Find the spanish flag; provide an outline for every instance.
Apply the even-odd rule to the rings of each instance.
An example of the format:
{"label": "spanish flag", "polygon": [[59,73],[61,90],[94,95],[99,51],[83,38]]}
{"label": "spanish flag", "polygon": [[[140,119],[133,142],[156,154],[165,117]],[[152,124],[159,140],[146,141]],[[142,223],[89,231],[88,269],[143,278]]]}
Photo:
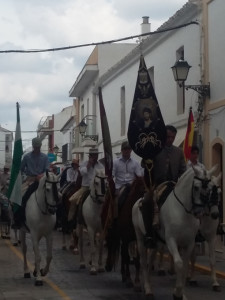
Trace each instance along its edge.
{"label": "spanish flag", "polygon": [[192,107],[190,107],[188,122],[187,130],[183,146],[184,158],[185,156],[186,162],[189,158],[190,160],[191,148],[193,143],[194,131],[194,120],[192,111]]}

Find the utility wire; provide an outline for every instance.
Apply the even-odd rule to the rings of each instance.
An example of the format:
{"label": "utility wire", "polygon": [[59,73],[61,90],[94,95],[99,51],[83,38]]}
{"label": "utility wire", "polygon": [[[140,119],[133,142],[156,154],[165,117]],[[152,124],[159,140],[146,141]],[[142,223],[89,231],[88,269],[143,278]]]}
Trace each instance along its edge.
{"label": "utility wire", "polygon": [[170,27],[165,29],[157,30],[153,32],[144,33],[144,34],[135,35],[127,37],[110,40],[101,42],[96,42],[71,46],[54,48],[42,49],[19,50],[0,50],[0,53],[33,53],[50,52],[67,50],[77,48],[83,47],[100,45],[113,43],[122,41],[136,38],[145,36],[157,34],[178,29],[191,25],[196,24],[194,25],[198,25],[200,24],[196,21],[192,21],[192,22],[187,23],[173,27]]}

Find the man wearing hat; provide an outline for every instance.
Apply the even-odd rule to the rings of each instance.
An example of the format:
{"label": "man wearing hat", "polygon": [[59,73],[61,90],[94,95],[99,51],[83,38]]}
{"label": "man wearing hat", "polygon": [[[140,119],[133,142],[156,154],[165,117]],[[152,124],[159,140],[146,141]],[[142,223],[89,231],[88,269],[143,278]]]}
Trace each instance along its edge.
{"label": "man wearing hat", "polygon": [[126,141],[121,144],[121,150],[122,156],[114,161],[113,164],[113,170],[112,174],[114,178],[116,193],[114,215],[115,219],[118,215],[118,210],[117,205],[122,206],[122,203],[117,203],[118,201],[119,196],[124,186],[128,186],[133,182],[135,178],[139,177],[143,177],[144,171],[140,164],[133,158],[131,156],[132,149],[128,141]]}
{"label": "man wearing hat", "polygon": [[70,207],[68,218],[69,223],[70,222],[74,219],[80,200],[84,194],[85,192],[89,191],[90,185],[95,173],[96,168],[97,169],[104,169],[104,167],[98,160],[98,156],[100,152],[99,152],[97,148],[91,148],[88,153],[89,155],[89,159],[81,164],[80,169],[80,171],[82,178],[81,188],[70,197],[69,201],[71,202]]}
{"label": "man wearing hat", "polygon": [[42,143],[40,138],[37,137],[32,139],[33,151],[26,154],[23,158],[21,165],[21,172],[26,175],[26,181],[23,183],[22,188],[23,196],[22,200],[22,204],[20,208],[14,216],[15,222],[15,227],[20,227],[22,223],[25,219],[25,209],[27,201],[32,193],[38,188],[40,178],[41,178],[49,167],[49,163],[47,155],[41,152]]}

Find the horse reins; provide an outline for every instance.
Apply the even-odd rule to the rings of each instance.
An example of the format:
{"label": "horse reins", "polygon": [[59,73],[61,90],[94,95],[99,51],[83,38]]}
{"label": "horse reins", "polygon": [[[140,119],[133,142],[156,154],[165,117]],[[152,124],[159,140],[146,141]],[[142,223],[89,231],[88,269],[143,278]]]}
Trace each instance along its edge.
{"label": "horse reins", "polygon": [[101,193],[103,194],[98,194],[95,189],[95,196],[94,196],[90,194],[90,196],[93,201],[93,202],[101,204],[105,201],[103,201],[98,198],[103,197],[104,197],[104,196],[106,192],[105,183],[105,179],[108,177],[102,177],[97,175],[96,174],[95,179],[96,177],[100,179],[101,185]]}
{"label": "horse reins", "polygon": [[[192,203],[193,205],[191,209],[191,210],[188,210],[182,202],[178,197],[175,192],[175,187],[173,190],[174,195],[176,199],[183,207],[186,213],[191,214],[192,214],[192,211],[193,206],[199,207],[204,207],[204,204],[203,204],[206,200],[207,196],[202,194],[201,192],[200,194],[200,198],[203,203],[199,204],[194,202],[193,191],[193,182],[192,184]],[[202,182],[202,187],[204,190],[207,189],[208,183],[211,181],[208,179],[202,179],[196,176],[194,176],[194,179],[196,179]]]}
{"label": "horse reins", "polygon": [[[45,215],[52,214],[52,215],[56,212],[57,208],[58,199],[58,193],[57,186],[58,180],[57,182],[49,181],[48,178],[45,182],[44,186],[45,188],[45,199],[46,211],[43,211],[38,202],[37,199],[36,190],[35,192],[35,196],[36,202],[41,212]],[[52,186],[53,195],[54,199],[57,199],[55,202],[57,203],[54,205],[48,203],[46,195],[46,183],[50,183]]]}

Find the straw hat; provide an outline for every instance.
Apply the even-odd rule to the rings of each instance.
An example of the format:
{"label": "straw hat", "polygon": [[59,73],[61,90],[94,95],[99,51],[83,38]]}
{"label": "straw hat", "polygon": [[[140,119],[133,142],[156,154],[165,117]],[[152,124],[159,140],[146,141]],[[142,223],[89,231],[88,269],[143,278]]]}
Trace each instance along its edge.
{"label": "straw hat", "polygon": [[99,148],[90,148],[88,153],[89,155],[94,154],[98,154],[103,152],[99,152],[98,149]]}

